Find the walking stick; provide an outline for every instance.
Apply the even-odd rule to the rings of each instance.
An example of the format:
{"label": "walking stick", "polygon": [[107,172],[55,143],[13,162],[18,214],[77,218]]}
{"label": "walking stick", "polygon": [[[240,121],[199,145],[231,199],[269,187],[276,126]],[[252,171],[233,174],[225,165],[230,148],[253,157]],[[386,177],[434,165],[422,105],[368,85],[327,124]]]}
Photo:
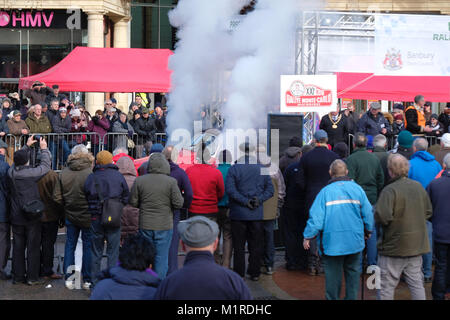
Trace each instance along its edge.
{"label": "walking stick", "polygon": [[364,300],[365,278],[365,272],[367,261],[366,255],[367,251],[367,242],[365,239],[365,247],[362,253],[363,254],[362,261],[362,271],[361,278],[362,276],[361,287],[361,300]]}

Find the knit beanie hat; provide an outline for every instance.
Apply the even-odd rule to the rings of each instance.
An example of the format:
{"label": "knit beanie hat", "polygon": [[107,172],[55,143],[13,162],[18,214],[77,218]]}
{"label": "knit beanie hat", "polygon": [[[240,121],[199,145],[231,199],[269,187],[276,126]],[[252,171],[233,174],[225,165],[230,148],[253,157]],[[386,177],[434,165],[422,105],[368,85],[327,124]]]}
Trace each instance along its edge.
{"label": "knit beanie hat", "polygon": [[411,148],[413,143],[414,139],[410,131],[404,130],[403,132],[402,130],[398,136],[398,142],[401,147],[407,148]]}
{"label": "knit beanie hat", "polygon": [[113,159],[113,155],[109,152],[105,150],[103,150],[97,154],[96,159],[98,163],[98,164],[102,165],[111,164]]}
{"label": "knit beanie hat", "polygon": [[13,157],[15,166],[22,166],[26,164],[29,160],[29,153],[27,150],[21,149],[15,152]]}

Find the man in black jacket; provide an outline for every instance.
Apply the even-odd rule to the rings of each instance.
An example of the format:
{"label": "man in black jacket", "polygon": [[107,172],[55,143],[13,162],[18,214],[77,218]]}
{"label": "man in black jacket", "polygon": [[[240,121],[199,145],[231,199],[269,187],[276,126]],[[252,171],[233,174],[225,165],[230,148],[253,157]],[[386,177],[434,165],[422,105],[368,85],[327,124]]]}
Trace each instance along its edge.
{"label": "man in black jacket", "polygon": [[323,130],[327,133],[328,137],[328,143],[333,147],[336,143],[341,142],[348,143],[348,136],[349,132],[348,123],[347,119],[343,113],[339,114],[338,109],[322,117],[320,123],[319,128]]}
{"label": "man in black jacket", "polygon": [[444,125],[444,133],[450,133],[450,102],[448,103],[447,103],[446,107],[442,113],[440,115],[438,119],[438,121]]}
{"label": "man in black jacket", "polygon": [[[24,211],[24,204],[28,204],[33,200],[41,200],[37,184],[38,180],[50,171],[50,153],[47,149],[47,143],[42,137],[39,142],[41,153],[41,161],[39,166],[35,167],[29,167],[30,151],[31,145],[37,142],[32,135],[28,140],[26,146],[14,153],[14,165],[8,170],[8,187],[11,192],[11,214],[10,218],[12,226],[13,236],[13,256],[12,267],[14,274],[12,283],[25,282],[29,285],[42,284],[39,280],[40,262],[41,224],[40,217],[35,217]],[[25,252],[26,250],[27,262],[25,267]]]}
{"label": "man in black jacket", "polygon": [[[142,116],[137,120],[135,130],[137,132],[138,136],[138,143],[139,145],[143,145],[148,141],[155,142],[155,130],[156,132],[155,124],[155,120],[150,117],[148,108],[143,108],[142,111]],[[137,157],[141,157],[142,156],[144,157],[146,155],[137,155]]]}
{"label": "man in black jacket", "polygon": [[[331,178],[329,171],[329,167],[333,161],[339,158],[337,154],[329,150],[327,144],[328,138],[327,133],[323,130],[317,130],[314,135],[314,139],[316,144],[315,148],[302,157],[300,162],[299,181],[299,185],[305,192],[305,199],[306,217],[309,218],[309,211],[314,201],[316,196],[324,186],[326,186]],[[310,275],[316,275],[322,272],[318,255],[317,246],[313,241],[309,255],[309,271]]]}

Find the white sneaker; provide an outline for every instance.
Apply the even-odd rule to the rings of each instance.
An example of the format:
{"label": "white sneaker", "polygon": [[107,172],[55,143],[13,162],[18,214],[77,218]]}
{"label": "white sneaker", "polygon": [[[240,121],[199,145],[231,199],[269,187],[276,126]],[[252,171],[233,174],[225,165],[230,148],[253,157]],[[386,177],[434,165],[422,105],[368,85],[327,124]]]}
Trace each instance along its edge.
{"label": "white sneaker", "polygon": [[82,286],[83,289],[86,290],[90,290],[90,289],[92,285],[92,283],[88,282],[84,282]]}
{"label": "white sneaker", "polygon": [[74,290],[75,288],[75,283],[71,280],[66,280],[65,283],[65,287],[70,290]]}

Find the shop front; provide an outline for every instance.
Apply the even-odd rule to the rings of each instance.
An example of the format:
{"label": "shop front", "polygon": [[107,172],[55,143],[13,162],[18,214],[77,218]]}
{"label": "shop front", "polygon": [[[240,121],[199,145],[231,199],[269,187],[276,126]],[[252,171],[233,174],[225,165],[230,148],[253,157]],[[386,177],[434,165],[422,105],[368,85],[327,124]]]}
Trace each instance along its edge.
{"label": "shop front", "polygon": [[60,62],[75,46],[87,46],[87,14],[81,11],[61,10],[1,10],[0,15],[0,95],[17,90],[19,78],[36,74],[44,71]]}

